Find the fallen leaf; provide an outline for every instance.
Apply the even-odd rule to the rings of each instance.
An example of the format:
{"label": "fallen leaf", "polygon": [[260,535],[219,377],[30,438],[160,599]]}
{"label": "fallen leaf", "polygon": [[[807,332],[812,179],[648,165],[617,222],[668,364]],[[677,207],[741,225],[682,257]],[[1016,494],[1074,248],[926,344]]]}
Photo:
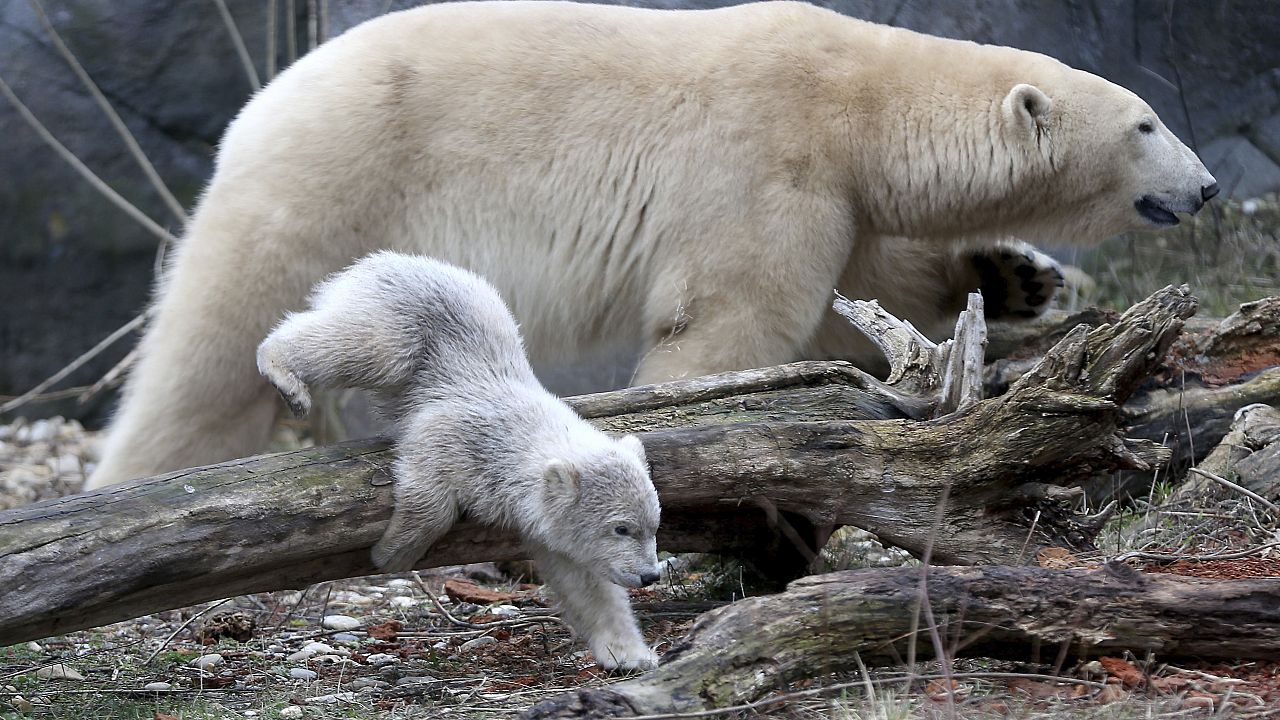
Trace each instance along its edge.
{"label": "fallen leaf", "polygon": [[1038,564],[1043,568],[1052,569],[1067,569],[1081,566],[1081,562],[1071,553],[1064,548],[1056,547],[1046,547],[1039,550],[1036,555]]}
{"label": "fallen leaf", "polygon": [[1145,683],[1145,676],[1143,672],[1131,663],[1119,658],[1105,656],[1097,659],[1109,676],[1116,678],[1125,688],[1132,689],[1141,688]]}
{"label": "fallen leaf", "polygon": [[471,582],[454,579],[445,580],[444,588],[446,595],[456,602],[467,602],[482,605],[486,605],[498,603],[509,603],[520,596],[513,593],[494,591],[480,586]]}
{"label": "fallen leaf", "polygon": [[[393,640],[397,638],[398,633],[402,628],[402,624],[396,620],[390,620],[381,624],[368,626],[366,630],[370,638],[381,641]],[[379,650],[384,652],[387,650]]]}

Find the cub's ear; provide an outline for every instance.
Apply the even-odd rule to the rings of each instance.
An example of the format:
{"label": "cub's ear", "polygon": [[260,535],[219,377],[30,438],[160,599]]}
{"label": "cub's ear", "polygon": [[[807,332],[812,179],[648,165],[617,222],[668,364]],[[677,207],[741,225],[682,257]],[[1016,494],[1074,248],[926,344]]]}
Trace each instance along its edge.
{"label": "cub's ear", "polygon": [[1005,98],[1002,105],[1003,114],[1009,127],[1014,129],[1019,134],[1032,134],[1036,128],[1045,122],[1052,108],[1052,100],[1042,91],[1033,85],[1019,84],[1013,87]]}
{"label": "cub's ear", "polygon": [[645,449],[642,443],[636,436],[628,434],[621,437],[619,441],[622,446],[632,453],[643,463],[647,463]]}
{"label": "cub's ear", "polygon": [[555,496],[573,500],[579,496],[581,476],[578,470],[565,461],[558,459],[551,459],[544,468],[544,480],[549,491]]}

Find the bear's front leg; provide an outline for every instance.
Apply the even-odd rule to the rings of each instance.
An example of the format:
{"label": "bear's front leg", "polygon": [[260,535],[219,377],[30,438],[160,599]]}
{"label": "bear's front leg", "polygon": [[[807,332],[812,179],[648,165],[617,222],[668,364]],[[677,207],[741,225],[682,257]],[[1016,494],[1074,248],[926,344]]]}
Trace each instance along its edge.
{"label": "bear's front leg", "polygon": [[[376,566],[384,572],[391,573],[409,571],[423,557],[431,546],[451,529],[459,515],[456,498],[430,466],[430,459],[402,457],[395,464],[395,504],[392,517],[382,537],[373,548],[372,557]],[[400,447],[399,452],[411,452]]]}
{"label": "bear's front leg", "polygon": [[658,658],[655,652],[646,644],[635,619],[625,590],[561,553],[552,551],[534,543],[527,543],[526,547],[549,585],[560,601],[562,617],[578,636],[584,640],[594,656],[599,667],[605,670],[648,670],[657,666]]}
{"label": "bear's front leg", "polygon": [[965,285],[979,289],[983,295],[986,319],[993,320],[1037,317],[1048,309],[1054,296],[1064,285],[1064,276],[1061,266],[1051,257],[1020,241],[1008,241],[993,247],[978,250],[967,256],[972,275]]}

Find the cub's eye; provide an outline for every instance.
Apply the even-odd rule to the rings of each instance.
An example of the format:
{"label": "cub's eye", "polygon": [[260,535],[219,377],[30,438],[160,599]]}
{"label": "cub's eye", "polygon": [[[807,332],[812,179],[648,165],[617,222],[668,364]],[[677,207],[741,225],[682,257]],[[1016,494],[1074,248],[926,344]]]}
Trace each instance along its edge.
{"label": "cub's eye", "polygon": [[615,534],[621,536],[627,536],[631,533],[628,527],[624,525],[619,525],[614,528]]}
{"label": "cub's eye", "polygon": [[1138,129],[1141,133],[1145,134],[1149,134],[1154,132],[1154,124],[1150,121],[1144,121],[1139,124]]}

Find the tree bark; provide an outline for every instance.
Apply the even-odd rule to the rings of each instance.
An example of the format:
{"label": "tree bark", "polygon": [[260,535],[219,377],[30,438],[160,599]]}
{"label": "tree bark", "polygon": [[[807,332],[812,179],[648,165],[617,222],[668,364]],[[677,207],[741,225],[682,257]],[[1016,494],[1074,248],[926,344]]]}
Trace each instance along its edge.
{"label": "tree bark", "polygon": [[933,657],[934,649],[923,616],[915,633],[918,610],[926,597],[946,654],[1025,659],[1041,653],[1053,660],[1065,644],[1068,657],[1131,652],[1141,657],[1152,651],[1159,660],[1270,660],[1280,655],[1280,580],[1205,580],[1138,572],[1124,565],[1109,565],[1097,570],[1053,570],[1019,567],[929,568],[926,593],[921,590],[921,571],[915,567],[852,571],[802,579],[781,594],[745,599],[702,615],[688,635],[664,657],[659,669],[637,678],[601,688],[576,691],[538,704],[521,715],[522,720],[561,718],[610,718],[704,710],[752,701],[795,680],[856,668],[859,661],[868,665],[901,665],[913,643],[919,658]]}

